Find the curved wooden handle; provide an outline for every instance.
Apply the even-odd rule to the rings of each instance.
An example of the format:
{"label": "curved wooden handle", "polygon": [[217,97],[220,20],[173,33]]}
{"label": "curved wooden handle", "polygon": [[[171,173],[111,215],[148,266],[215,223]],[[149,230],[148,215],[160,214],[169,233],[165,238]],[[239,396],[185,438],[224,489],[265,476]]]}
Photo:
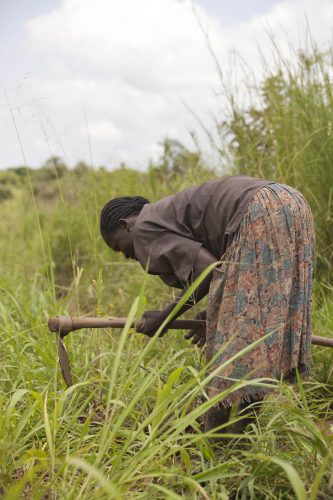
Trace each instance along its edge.
{"label": "curved wooden handle", "polygon": [[[108,317],[91,317],[83,318],[68,316],[57,316],[50,319],[48,323],[49,331],[59,333],[62,338],[72,331],[78,330],[84,328],[124,328],[126,322],[126,318]],[[203,320],[173,320],[168,327],[170,329],[193,329],[203,323]],[[312,338],[312,344],[327,347],[333,347],[333,338],[322,337],[313,335]],[[130,326],[135,328],[135,323]]]}
{"label": "curved wooden handle", "polygon": [[333,347],[333,338],[324,337],[312,335],[312,344],[327,347]]}
{"label": "curved wooden handle", "polygon": [[[58,333],[63,337],[72,331],[78,330],[84,328],[124,328],[126,322],[126,318],[102,317],[91,317],[83,318],[68,316],[55,316],[57,317],[50,318],[48,322],[49,331]],[[173,320],[168,326],[169,329],[192,329],[202,324],[203,320]],[[134,323],[131,327],[139,326]]]}

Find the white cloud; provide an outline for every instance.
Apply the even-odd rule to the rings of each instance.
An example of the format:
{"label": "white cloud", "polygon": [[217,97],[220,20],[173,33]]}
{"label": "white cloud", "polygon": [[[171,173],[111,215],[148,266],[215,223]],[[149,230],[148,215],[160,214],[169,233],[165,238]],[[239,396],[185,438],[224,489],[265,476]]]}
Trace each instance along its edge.
{"label": "white cloud", "polygon": [[123,137],[122,131],[114,125],[111,121],[104,119],[105,120],[94,121],[90,121],[89,126],[83,127],[81,129],[81,135],[89,134],[92,139],[101,140],[108,140],[117,143],[119,143]]}
{"label": "white cloud", "polygon": [[[210,125],[210,113],[218,110],[217,101],[212,89],[219,86],[217,72],[189,0],[120,0],[63,0],[60,7],[47,14],[31,19],[26,25],[29,44],[29,55],[33,71],[14,98],[12,92],[9,97],[20,110],[15,113],[28,163],[40,164],[51,153],[65,155],[70,163],[83,159],[89,161],[90,156],[87,135],[89,130],[95,164],[115,165],[124,160],[135,166],[146,166],[149,156],[158,154],[157,144],[167,133],[185,142],[189,141],[189,128],[196,125],[181,101],[181,98]],[[211,41],[224,72],[228,66],[230,50],[235,49],[255,73],[259,74],[260,62],[257,47],[264,51],[271,50],[267,34],[268,28],[284,51],[288,48],[288,37],[293,45],[304,42],[305,12],[307,14],[313,38],[322,44],[329,39],[333,12],[333,3],[329,0],[291,0],[278,3],[270,12],[234,26],[222,29],[218,21],[196,5],[198,17],[208,30]],[[15,137],[11,136],[4,146],[1,160],[3,165],[21,162]],[[0,126],[0,135],[11,127],[9,113]]]}

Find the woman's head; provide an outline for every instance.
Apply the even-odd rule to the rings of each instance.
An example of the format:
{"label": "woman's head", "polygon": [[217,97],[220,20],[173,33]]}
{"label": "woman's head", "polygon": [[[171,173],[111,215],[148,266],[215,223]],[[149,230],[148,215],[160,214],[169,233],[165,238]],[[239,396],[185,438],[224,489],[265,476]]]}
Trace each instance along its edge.
{"label": "woman's head", "polygon": [[104,240],[110,248],[116,251],[120,251],[124,254],[126,258],[136,258],[134,248],[133,235],[132,230],[138,215],[141,211],[144,205],[150,202],[146,198],[139,196],[124,196],[126,197],[115,198],[106,203],[101,212],[100,219],[100,231]]}

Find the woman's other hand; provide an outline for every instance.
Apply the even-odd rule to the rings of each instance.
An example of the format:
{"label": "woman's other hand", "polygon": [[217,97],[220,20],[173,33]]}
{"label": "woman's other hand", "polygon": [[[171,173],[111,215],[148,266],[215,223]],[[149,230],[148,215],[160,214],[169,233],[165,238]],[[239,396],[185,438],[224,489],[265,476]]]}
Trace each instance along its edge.
{"label": "woman's other hand", "polygon": [[[202,324],[194,329],[190,330],[186,333],[184,337],[187,341],[192,339],[192,345],[197,345],[198,347],[202,347],[206,342],[206,326],[205,322],[202,322]],[[199,320],[206,321],[206,311],[202,311],[197,315],[195,319]]]}

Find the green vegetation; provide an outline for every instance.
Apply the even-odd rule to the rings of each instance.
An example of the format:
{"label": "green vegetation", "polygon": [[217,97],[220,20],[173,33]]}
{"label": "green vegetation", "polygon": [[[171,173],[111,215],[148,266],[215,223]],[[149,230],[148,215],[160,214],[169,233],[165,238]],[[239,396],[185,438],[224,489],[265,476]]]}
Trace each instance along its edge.
{"label": "green vegetation", "polygon": [[[258,421],[250,425],[243,436],[227,434],[221,450],[214,450],[201,429],[202,415],[215,401],[206,401],[205,387],[209,381],[199,348],[190,348],[180,332],[170,332],[163,338],[148,339],[126,328],[122,331],[80,331],[66,337],[75,385],[66,390],[58,365],[55,340],[47,330],[47,319],[54,314],[88,314],[128,316],[129,321],[145,308],[158,309],[170,300],[173,292],[153,276],[146,276],[138,264],[125,261],[106,247],[99,236],[98,223],[100,207],[111,197],[124,194],[142,194],[152,201],[221,174],[208,169],[200,153],[187,150],[177,141],[165,140],[163,156],[144,173],[122,166],[110,172],[101,167],[94,169],[82,162],[71,170],[58,158],[51,158],[38,170],[21,167],[0,172],[0,267],[0,354],[1,358],[0,381],[0,494],[8,499],[23,498],[202,498],[330,498],[333,484],[332,429],[325,421],[332,419],[332,383],[333,349],[313,348],[313,371],[310,379],[291,386],[279,382],[263,408]],[[233,100],[231,119],[218,125],[221,148],[230,165],[230,171],[271,178],[295,186],[306,195],[314,211],[317,242],[317,259],[314,302],[314,333],[332,337],[333,325],[332,253],[333,184],[331,119],[333,115],[330,56],[316,54],[311,58],[300,55],[297,65],[280,68],[257,89],[256,104],[239,110]]]}

